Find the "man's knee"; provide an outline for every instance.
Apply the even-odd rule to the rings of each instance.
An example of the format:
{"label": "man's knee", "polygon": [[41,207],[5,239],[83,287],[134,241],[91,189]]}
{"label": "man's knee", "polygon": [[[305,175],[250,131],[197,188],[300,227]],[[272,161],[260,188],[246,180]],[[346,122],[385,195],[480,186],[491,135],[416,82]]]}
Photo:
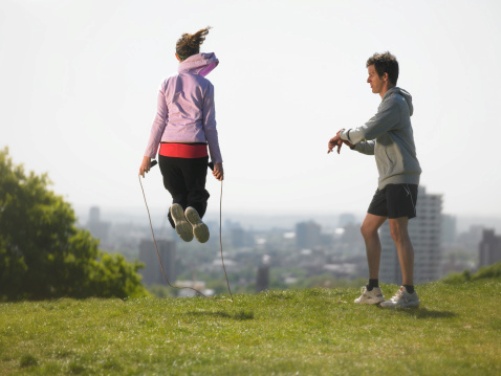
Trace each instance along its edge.
{"label": "man's knee", "polygon": [[360,229],[361,234],[364,239],[368,239],[378,235],[378,231],[377,233],[377,228],[374,227],[369,225],[364,222],[361,226]]}
{"label": "man's knee", "polygon": [[361,233],[365,240],[366,239],[372,238],[378,236],[378,230],[387,218],[370,215],[367,215],[360,228]]}

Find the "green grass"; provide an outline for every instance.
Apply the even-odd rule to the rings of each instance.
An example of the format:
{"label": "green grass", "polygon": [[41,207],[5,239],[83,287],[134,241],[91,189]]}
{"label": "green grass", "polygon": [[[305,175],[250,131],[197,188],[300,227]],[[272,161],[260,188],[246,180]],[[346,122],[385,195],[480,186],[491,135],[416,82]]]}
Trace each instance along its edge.
{"label": "green grass", "polygon": [[[465,282],[446,283],[440,282],[417,286],[423,304],[417,310],[387,310],[371,306],[359,306],[352,303],[360,292],[354,288],[274,291],[252,295],[237,295],[233,297],[160,299],[150,298],[124,301],[92,299],[81,301],[67,299],[39,302],[0,303],[0,375],[501,375],[501,279],[495,278]],[[384,285],[386,296],[394,293],[397,287]]]}

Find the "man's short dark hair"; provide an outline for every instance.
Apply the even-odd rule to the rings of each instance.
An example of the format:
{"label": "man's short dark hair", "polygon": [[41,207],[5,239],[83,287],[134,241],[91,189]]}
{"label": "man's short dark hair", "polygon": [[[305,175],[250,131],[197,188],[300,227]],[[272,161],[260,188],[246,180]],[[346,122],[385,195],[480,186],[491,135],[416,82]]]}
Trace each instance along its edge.
{"label": "man's short dark hair", "polygon": [[399,72],[399,65],[396,57],[389,52],[384,53],[376,53],[371,57],[367,60],[366,67],[369,67],[370,65],[374,65],[376,72],[381,78],[387,72],[389,80],[395,86],[397,83]]}

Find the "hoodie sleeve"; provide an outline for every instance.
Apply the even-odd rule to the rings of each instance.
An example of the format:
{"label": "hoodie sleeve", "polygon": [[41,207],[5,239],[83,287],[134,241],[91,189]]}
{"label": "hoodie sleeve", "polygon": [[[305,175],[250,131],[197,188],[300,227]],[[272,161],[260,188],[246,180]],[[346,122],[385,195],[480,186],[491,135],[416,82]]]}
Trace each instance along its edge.
{"label": "hoodie sleeve", "polygon": [[353,150],[355,150],[363,154],[370,155],[374,155],[375,140],[364,140],[354,145]]}
{"label": "hoodie sleeve", "polygon": [[165,101],[165,91],[166,81],[161,86],[158,94],[157,101],[157,112],[151,128],[150,136],[147,145],[144,155],[154,159],[158,150],[158,146],[159,144],[165,128],[168,121],[168,108]]}
{"label": "hoodie sleeve", "polygon": [[203,105],[203,124],[205,136],[207,140],[210,154],[212,162],[217,163],[222,163],[222,158],[219,146],[218,135],[216,124],[215,113],[214,90],[214,86],[210,83],[204,96]]}
{"label": "hoodie sleeve", "polygon": [[400,116],[400,109],[393,97],[391,97],[381,103],[376,114],[362,126],[342,131],[340,134],[341,138],[355,145],[364,140],[373,140],[392,129],[399,124]]}

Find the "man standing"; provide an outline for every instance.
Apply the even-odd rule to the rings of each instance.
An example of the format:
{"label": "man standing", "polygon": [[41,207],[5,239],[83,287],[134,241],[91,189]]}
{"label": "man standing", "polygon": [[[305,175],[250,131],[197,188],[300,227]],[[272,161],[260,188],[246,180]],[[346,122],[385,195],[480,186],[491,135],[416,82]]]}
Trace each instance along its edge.
{"label": "man standing", "polygon": [[[396,86],[400,67],[394,55],[387,53],[375,54],[367,60],[368,77],[367,81],[370,85],[373,93],[379,94],[383,98],[376,114],[362,126],[354,128],[341,130],[328,141],[328,154],[336,147],[338,154],[344,142],[352,149],[367,155],[374,155],[379,175],[377,189],[369,206],[367,214],[361,227],[361,232],[365,242],[369,269],[369,284],[362,289],[362,295],[354,301],[358,304],[379,304],[383,307],[419,307],[419,299],[413,285],[414,251],[408,232],[408,220],[416,216],[415,206],[421,169],[417,159],[412,127],[410,117],[413,113],[412,98],[408,92]],[[396,247],[402,276],[402,286],[391,299],[385,301],[379,285],[379,271],[381,252],[381,246],[378,230],[387,219],[389,220],[390,232]]]}

